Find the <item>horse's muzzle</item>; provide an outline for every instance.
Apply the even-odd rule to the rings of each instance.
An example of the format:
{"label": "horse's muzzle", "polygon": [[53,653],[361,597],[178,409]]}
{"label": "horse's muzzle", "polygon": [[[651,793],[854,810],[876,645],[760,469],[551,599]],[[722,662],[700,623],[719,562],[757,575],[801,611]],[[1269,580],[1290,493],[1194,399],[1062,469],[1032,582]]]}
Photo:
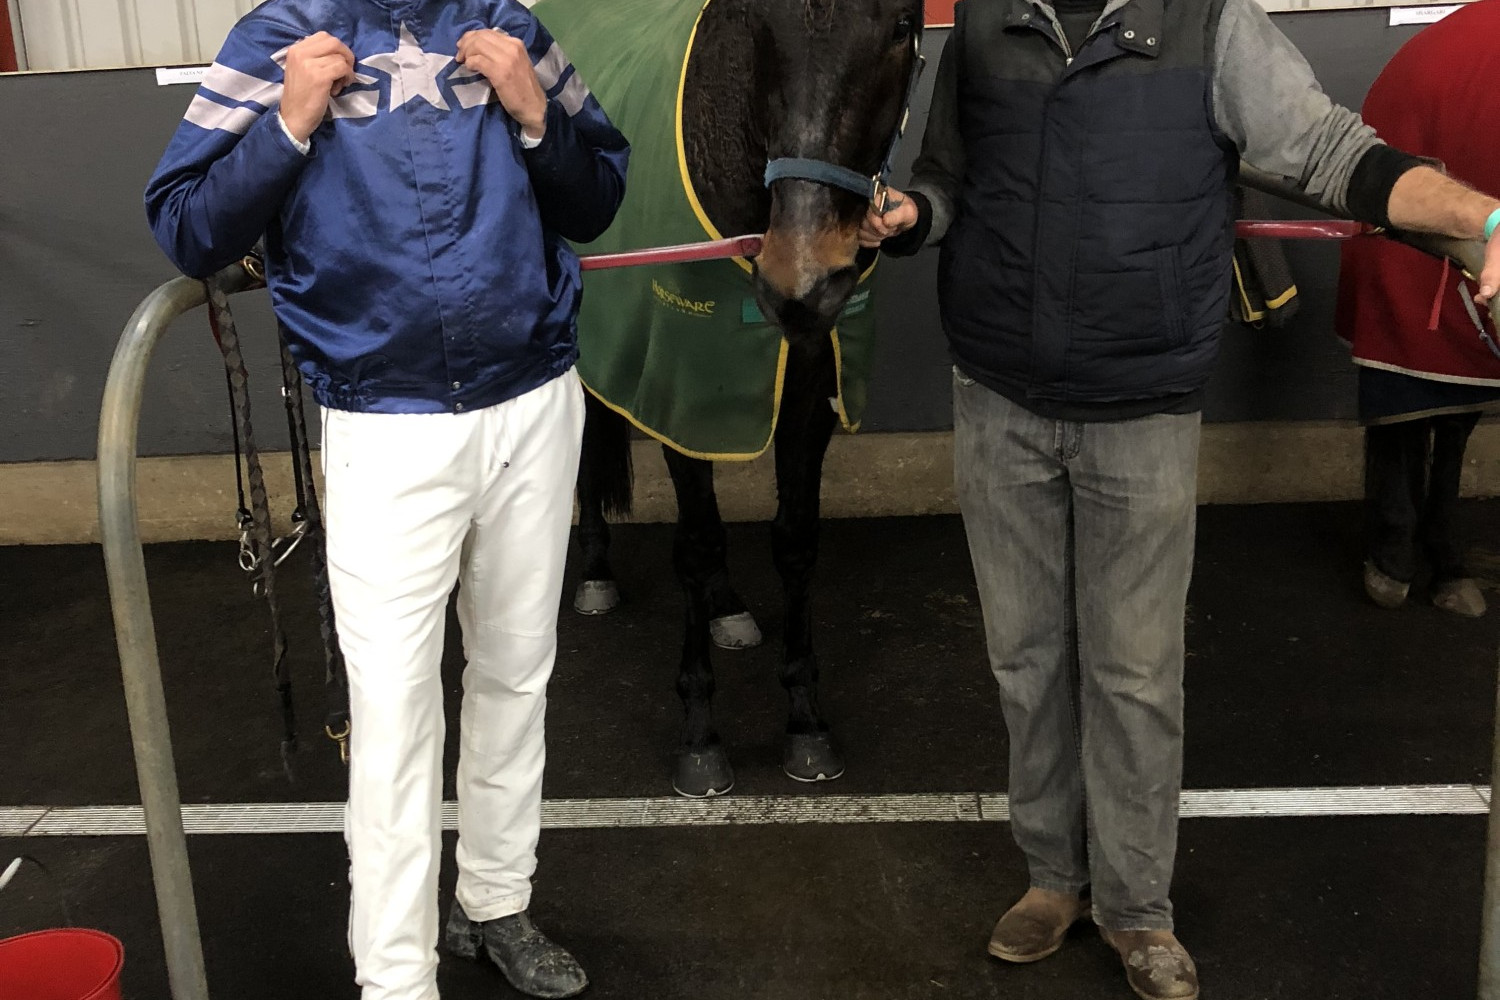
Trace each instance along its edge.
{"label": "horse's muzzle", "polygon": [[804,294],[788,293],[766,279],[765,274],[756,268],[754,284],[757,300],[765,316],[775,322],[787,336],[819,336],[829,331],[856,288],[859,276],[858,268],[847,266],[833,270],[816,279]]}

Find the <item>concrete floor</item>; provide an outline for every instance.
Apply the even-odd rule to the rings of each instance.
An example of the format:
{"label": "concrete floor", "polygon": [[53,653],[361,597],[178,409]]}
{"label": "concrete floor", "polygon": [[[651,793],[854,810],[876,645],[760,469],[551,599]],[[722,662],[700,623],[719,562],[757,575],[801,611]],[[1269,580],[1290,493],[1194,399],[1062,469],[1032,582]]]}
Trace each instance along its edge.
{"label": "concrete floor", "polygon": [[[1129,998],[1117,960],[1091,929],[1080,929],[1060,955],[1028,968],[988,960],[982,947],[994,918],[1024,889],[1024,871],[1002,822],[929,822],[546,830],[534,912],[590,969],[595,998]],[[1488,784],[1499,613],[1478,621],[1455,621],[1419,600],[1393,614],[1369,606],[1359,590],[1358,506],[1329,504],[1204,508],[1190,605],[1186,787],[1190,789]],[[768,637],[760,650],[719,654],[718,721],[739,773],[735,796],[1004,791],[1006,750],[960,523],[952,517],[827,522],[815,609],[826,706],[850,764],[846,778],[823,789],[792,784],[778,771],[783,699],[775,678],[778,600],[763,524],[731,526],[731,564]],[[1477,815],[1184,819],[1175,892],[1180,934],[1200,962],[1206,999],[1460,997],[1474,995],[1485,820]],[[154,546],[147,554],[185,803],[322,802],[342,798],[342,765],[319,737],[321,653],[302,565],[285,572],[286,606],[306,741],[293,786],[279,770],[265,615],[236,569],[231,544]],[[122,804],[137,801],[102,565],[95,547],[0,548],[0,807]],[[666,526],[619,527],[616,560],[629,605],[601,620],[564,615],[549,717],[548,798],[663,797],[680,710],[673,691],[680,613]],[[193,836],[190,843],[214,997],[356,997],[342,931],[348,896],[341,837],[322,834]],[[127,942],[126,997],[153,1000],[167,995],[144,840],[137,837],[0,838],[0,860],[28,852],[51,866],[82,924],[108,930]],[[46,885],[25,874],[0,895],[0,936],[57,923]],[[447,999],[514,996],[491,970],[444,961],[441,983]],[[1500,541],[1500,502],[1466,504],[1462,521],[1481,550]],[[448,656],[445,683],[456,708],[458,659]]]}

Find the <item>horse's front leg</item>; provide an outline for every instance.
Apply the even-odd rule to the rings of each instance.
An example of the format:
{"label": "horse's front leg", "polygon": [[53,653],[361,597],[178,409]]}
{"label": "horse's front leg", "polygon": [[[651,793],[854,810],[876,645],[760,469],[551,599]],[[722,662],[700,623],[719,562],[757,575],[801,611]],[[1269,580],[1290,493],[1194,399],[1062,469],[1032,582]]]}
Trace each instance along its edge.
{"label": "horse's front leg", "polygon": [[785,647],[780,679],[789,696],[790,708],[783,762],[785,772],[794,779],[807,782],[837,779],[845,767],[817,705],[818,664],[813,650],[810,592],[818,550],[820,489],[823,461],[836,420],[829,398],[837,391],[831,351],[806,356],[792,351],[775,442],[778,506],[772,532],[773,557],[785,589]]}
{"label": "horse's front leg", "polygon": [[714,493],[712,463],[687,457],[667,447],[664,452],[677,497],[678,518],[673,547],[674,566],[685,597],[684,641],[677,686],[686,713],[674,770],[673,787],[681,795],[698,798],[727,793],[734,783],[733,771],[713,722],[711,706],[715,685],[710,658],[710,623],[713,615],[712,582],[724,572],[725,534]]}

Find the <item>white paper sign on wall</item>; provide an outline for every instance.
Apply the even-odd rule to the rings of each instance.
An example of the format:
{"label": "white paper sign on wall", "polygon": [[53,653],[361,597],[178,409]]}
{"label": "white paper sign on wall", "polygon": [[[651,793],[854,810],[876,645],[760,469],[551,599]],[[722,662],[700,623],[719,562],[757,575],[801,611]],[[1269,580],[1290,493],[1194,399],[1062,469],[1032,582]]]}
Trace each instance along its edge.
{"label": "white paper sign on wall", "polygon": [[208,66],[196,66],[194,67],[164,67],[155,69],[158,86],[166,86],[178,84],[201,84]]}
{"label": "white paper sign on wall", "polygon": [[1428,5],[1412,7],[1392,7],[1389,14],[1389,26],[1414,25],[1426,25],[1435,23],[1462,7],[1462,4],[1454,5]]}

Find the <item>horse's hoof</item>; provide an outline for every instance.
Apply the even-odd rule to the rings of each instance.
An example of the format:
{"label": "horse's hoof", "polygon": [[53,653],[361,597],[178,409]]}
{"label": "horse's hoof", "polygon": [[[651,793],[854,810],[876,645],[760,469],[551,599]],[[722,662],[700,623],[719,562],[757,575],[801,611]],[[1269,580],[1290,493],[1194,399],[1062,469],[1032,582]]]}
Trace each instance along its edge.
{"label": "horse's hoof", "polygon": [[743,649],[756,647],[762,643],[762,635],[751,613],[742,612],[737,614],[721,616],[710,621],[710,636],[715,645],[725,649]]}
{"label": "horse's hoof", "polygon": [[1437,586],[1432,596],[1432,603],[1441,610],[1464,617],[1475,618],[1483,616],[1487,609],[1487,602],[1476,581],[1470,578],[1446,580]]}
{"label": "horse's hoof", "polygon": [[1367,595],[1374,604],[1389,610],[1399,608],[1406,600],[1409,590],[1409,585],[1390,577],[1378,569],[1372,561],[1366,561],[1364,568],[1364,587]]}
{"label": "horse's hoof", "polygon": [[734,774],[727,755],[722,746],[713,745],[700,752],[682,750],[678,751],[672,784],[674,789],[679,795],[690,798],[706,798],[727,794],[734,786]]}
{"label": "horse's hoof", "polygon": [[784,752],[783,770],[789,777],[802,782],[815,782],[832,780],[841,776],[845,769],[843,759],[834,747],[831,735],[827,733],[791,734],[787,736]]}
{"label": "horse's hoof", "polygon": [[587,615],[602,615],[612,611],[620,604],[620,596],[617,584],[612,580],[586,580],[579,584],[575,593],[574,607],[577,612]]}

